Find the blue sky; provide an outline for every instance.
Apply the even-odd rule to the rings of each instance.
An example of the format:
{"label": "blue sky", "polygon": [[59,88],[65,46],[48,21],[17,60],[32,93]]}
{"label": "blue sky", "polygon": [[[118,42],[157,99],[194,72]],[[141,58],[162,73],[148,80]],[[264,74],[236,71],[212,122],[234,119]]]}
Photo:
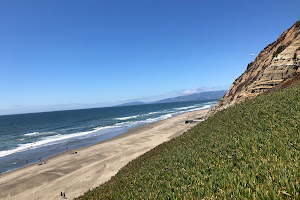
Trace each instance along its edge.
{"label": "blue sky", "polygon": [[0,114],[74,108],[111,105],[128,100],[145,100],[181,94],[186,90],[228,88],[236,78],[244,72],[248,63],[256,58],[247,54],[260,52],[263,48],[277,39],[279,35],[300,19],[300,1],[228,1],[138,0],[134,1],[128,0],[111,1],[103,0],[92,1],[66,0],[62,1],[18,0],[6,1],[2,0],[0,4]]}

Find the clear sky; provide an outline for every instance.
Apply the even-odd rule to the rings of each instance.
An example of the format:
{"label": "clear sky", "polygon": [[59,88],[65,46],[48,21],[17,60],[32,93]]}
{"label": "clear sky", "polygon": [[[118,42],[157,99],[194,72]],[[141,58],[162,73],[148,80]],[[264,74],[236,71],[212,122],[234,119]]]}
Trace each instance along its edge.
{"label": "clear sky", "polygon": [[132,99],[147,100],[147,97],[159,97],[167,94],[182,93],[187,90],[202,88],[228,88],[236,78],[244,72],[248,63],[256,58],[247,54],[257,54],[266,46],[276,40],[281,33],[292,26],[296,21],[300,20],[300,0],[275,1],[237,1],[164,0],[53,0],[49,1],[31,0],[1,0],[0,7],[0,114],[18,112],[40,111],[36,108],[47,110],[94,105],[112,105],[119,102]]}

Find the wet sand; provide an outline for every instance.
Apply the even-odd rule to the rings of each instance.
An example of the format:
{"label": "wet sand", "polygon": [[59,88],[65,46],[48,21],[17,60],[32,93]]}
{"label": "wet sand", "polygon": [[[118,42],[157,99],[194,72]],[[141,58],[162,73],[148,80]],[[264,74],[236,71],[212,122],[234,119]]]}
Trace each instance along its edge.
{"label": "wet sand", "polygon": [[23,168],[0,175],[0,199],[28,199],[32,200],[37,199],[62,199],[61,192],[65,193],[67,199],[72,199],[82,194],[88,190],[94,188],[107,181],[129,162],[160,144],[182,134],[196,124],[184,124],[185,120],[192,120],[206,115],[209,109],[187,113],[161,121],[131,129],[130,131],[114,138],[91,146],[77,149],[56,155],[42,161],[40,164],[36,163]]}

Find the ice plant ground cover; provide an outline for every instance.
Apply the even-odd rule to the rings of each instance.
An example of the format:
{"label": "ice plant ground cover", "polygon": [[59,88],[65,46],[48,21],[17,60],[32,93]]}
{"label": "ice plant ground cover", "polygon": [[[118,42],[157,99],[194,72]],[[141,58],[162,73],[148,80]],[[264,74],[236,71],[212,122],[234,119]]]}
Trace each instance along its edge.
{"label": "ice plant ground cover", "polygon": [[300,199],[300,130],[299,126],[300,118],[300,81],[294,85],[273,93],[243,102],[217,113],[181,136],[162,144],[131,162],[122,169],[108,182],[87,192],[77,199],[213,199],[295,199]]}

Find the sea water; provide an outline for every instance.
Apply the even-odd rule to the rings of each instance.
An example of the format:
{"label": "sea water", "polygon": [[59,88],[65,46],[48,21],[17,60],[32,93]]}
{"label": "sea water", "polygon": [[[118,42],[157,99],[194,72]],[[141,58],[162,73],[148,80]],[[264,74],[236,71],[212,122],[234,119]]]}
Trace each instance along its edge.
{"label": "sea water", "polygon": [[92,145],[96,143],[110,139],[126,132],[131,128],[165,119],[187,112],[211,108],[216,104],[218,100],[208,100],[206,101],[176,102],[170,103],[150,104],[127,106],[74,110],[49,112],[40,113],[24,114],[0,116],[0,173],[6,172],[38,161],[52,155],[76,148]]}

